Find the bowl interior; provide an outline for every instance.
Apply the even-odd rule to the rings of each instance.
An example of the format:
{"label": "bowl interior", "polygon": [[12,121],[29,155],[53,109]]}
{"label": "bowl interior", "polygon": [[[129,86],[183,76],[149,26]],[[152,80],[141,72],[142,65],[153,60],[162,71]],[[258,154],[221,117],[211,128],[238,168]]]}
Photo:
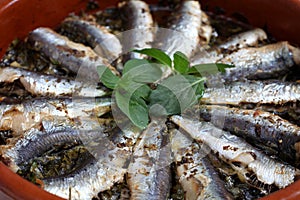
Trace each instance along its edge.
{"label": "bowl interior", "polygon": [[[296,45],[300,45],[300,23],[298,22],[300,18],[300,0],[263,0],[200,0],[202,9],[224,14],[228,16],[241,18],[251,24],[265,29],[276,38],[280,40],[287,40]],[[0,5],[0,57],[2,57],[10,43],[16,38],[22,39],[33,29],[41,26],[54,27],[70,13],[83,11],[86,7],[88,0],[21,0],[17,1],[13,0],[1,0]],[[61,198],[46,192],[29,182],[23,179],[9,170],[3,163],[0,163],[0,172],[1,176],[0,183],[0,199],[50,199],[57,200]],[[300,182],[296,182],[287,188],[274,193],[263,199],[279,199],[283,198],[290,199],[299,199],[300,195],[299,190],[300,186]],[[95,0],[99,2],[100,9],[116,5],[117,0],[104,1],[102,0]],[[151,3],[158,2],[154,0],[149,0],[145,2]]]}

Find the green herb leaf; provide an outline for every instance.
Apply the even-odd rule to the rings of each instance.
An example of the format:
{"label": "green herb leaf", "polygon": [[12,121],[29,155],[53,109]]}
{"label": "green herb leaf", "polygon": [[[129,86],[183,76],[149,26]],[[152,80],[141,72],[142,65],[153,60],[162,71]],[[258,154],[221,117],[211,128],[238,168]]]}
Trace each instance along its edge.
{"label": "green herb leaf", "polygon": [[145,65],[149,64],[149,61],[145,59],[132,59],[130,60],[129,60],[125,63],[123,71],[122,70],[123,75],[125,74],[132,69],[136,67]]}
{"label": "green herb leaf", "polygon": [[[148,125],[149,119],[149,109],[152,115],[163,116],[175,114],[179,114],[191,106],[197,103],[199,99],[203,96],[205,88],[204,83],[206,79],[205,77],[220,72],[224,73],[226,68],[230,68],[235,66],[219,63],[212,63],[196,65],[190,68],[190,64],[187,56],[180,52],[176,52],[173,56],[174,59],[173,64],[170,57],[161,50],[148,48],[150,49],[134,50],[134,52],[141,53],[153,58],[156,61],[143,59],[133,59],[126,62],[123,71],[123,76],[120,78],[112,73],[107,66],[99,66],[97,69],[101,80],[106,87],[113,89],[117,106],[128,118],[134,125],[142,129]],[[160,83],[153,91],[147,84],[156,82],[162,78],[162,70],[170,67],[177,72]]]}
{"label": "green herb leaf", "polygon": [[160,79],[162,75],[161,65],[156,63],[145,63],[145,64],[134,67],[130,67],[131,69],[131,70],[124,74],[121,79],[120,84],[123,84],[123,82],[128,82],[147,83],[152,83]]}
{"label": "green herb leaf", "polygon": [[[165,108],[166,112],[161,114],[166,115],[179,114],[192,105],[194,105],[203,94],[204,85],[203,85],[205,78],[194,77],[189,75],[181,76],[183,75],[176,75],[170,77],[166,79],[151,93],[149,98],[150,102],[150,106],[158,104]],[[158,115],[160,113],[154,113]]]}
{"label": "green herb leaf", "polygon": [[151,91],[150,87],[146,85],[143,85],[133,93],[133,95],[130,101],[130,118],[134,125],[135,125],[143,129],[144,128],[148,125],[149,120],[148,111],[148,106],[145,100],[146,99],[148,99],[148,97]]}
{"label": "green herb leaf", "polygon": [[188,72],[188,74],[192,74],[196,76],[207,76],[213,74],[217,74],[219,72],[216,64],[214,63],[211,63],[207,64],[202,64],[196,65],[190,68]]}
{"label": "green herb leaf", "polygon": [[97,71],[100,78],[100,81],[107,87],[111,89],[115,89],[116,86],[120,79],[119,77],[113,74],[109,68],[103,65],[99,66],[97,66]]}
{"label": "green herb leaf", "polygon": [[148,107],[146,102],[145,99],[148,99],[149,93],[150,95],[151,90],[149,86],[137,83],[132,82],[129,88],[126,89],[119,87],[115,90],[115,94],[116,102],[121,111],[130,119],[133,124],[142,129],[146,127],[149,121],[148,112]]}
{"label": "green herb leaf", "polygon": [[189,69],[189,63],[188,59],[185,54],[182,53],[178,51],[174,54],[173,58],[174,56],[174,66],[175,70],[182,74],[186,73]]}
{"label": "green herb leaf", "polygon": [[160,68],[160,64],[154,63],[145,62],[144,60],[131,60],[133,61],[126,64],[126,70],[118,84],[117,88],[115,89],[115,93],[116,101],[117,105],[120,109],[131,121],[135,125],[142,129],[146,127],[149,121],[148,112],[148,106],[145,100],[148,100],[151,90],[149,86],[144,83],[152,83],[160,79],[162,72]]}
{"label": "green herb leaf", "polygon": [[199,76],[204,76],[217,74],[218,72],[225,73],[225,69],[228,68],[232,68],[236,66],[226,64],[218,63],[208,63],[206,64],[199,64],[194,66],[189,69],[187,73]]}
{"label": "green herb leaf", "polygon": [[[180,103],[177,98],[173,91],[169,88],[162,85],[158,85],[156,89],[151,92],[149,99],[150,103],[149,106],[152,112],[151,113],[152,115],[159,116],[169,115],[173,114],[177,114],[181,113],[181,110]],[[165,109],[152,109],[153,107],[157,105],[157,104],[164,108]]]}
{"label": "green herb leaf", "polygon": [[146,49],[138,50],[133,50],[133,52],[135,52],[147,55],[155,59],[161,63],[162,64],[164,64],[170,67],[172,67],[172,61],[170,57],[165,53],[162,51],[158,49],[150,48]]}
{"label": "green herb leaf", "polygon": [[[190,82],[188,83],[192,84],[192,88],[194,89],[196,97],[194,98],[198,99],[202,98],[203,94],[204,96],[205,87],[204,82],[205,84],[205,78],[200,78],[195,76],[189,75],[182,75]],[[198,81],[201,80],[200,82]],[[196,83],[198,84],[193,84]]]}
{"label": "green herb leaf", "polygon": [[225,73],[227,71],[224,69],[229,68],[233,68],[236,66],[227,64],[220,63],[216,63],[218,69],[221,73]]}

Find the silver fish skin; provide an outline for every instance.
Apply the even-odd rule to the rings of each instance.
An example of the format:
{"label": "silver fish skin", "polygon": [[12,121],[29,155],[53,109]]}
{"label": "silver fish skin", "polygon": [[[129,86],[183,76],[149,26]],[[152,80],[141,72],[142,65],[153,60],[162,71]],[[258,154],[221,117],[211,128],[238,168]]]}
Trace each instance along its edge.
{"label": "silver fish skin", "polygon": [[163,29],[157,33],[157,37],[155,40],[155,47],[164,50],[169,56],[173,56],[176,51],[180,51],[185,54],[188,58],[192,55],[196,48],[199,42],[199,31],[201,27],[201,14],[202,12],[198,1],[183,1],[180,6],[180,7],[176,12],[176,16],[174,16],[174,20],[171,19],[171,24],[168,30]]}
{"label": "silver fish skin", "polygon": [[210,42],[213,32],[213,27],[211,25],[210,20],[208,16],[205,12],[201,12],[201,25],[199,33],[200,39],[200,44],[199,42],[200,48],[202,45],[206,45]]}
{"label": "silver fish skin", "polygon": [[290,68],[296,64],[300,64],[300,49],[292,46],[286,42],[278,42],[278,43],[266,45],[262,47],[256,48],[245,48],[233,53],[218,61],[217,62],[234,65],[234,68],[227,68],[225,74],[221,74],[220,76],[225,82],[229,82],[241,80],[246,79],[261,79],[277,77],[288,72]]}
{"label": "silver fish skin", "polygon": [[[90,199],[96,196],[100,192],[111,189],[111,188],[115,183],[122,182],[125,174],[127,172],[128,164],[132,154],[132,150],[140,133],[141,130],[129,124],[116,132],[115,136],[112,138],[106,136],[102,138],[98,136],[98,140],[95,136],[90,137],[85,135],[80,137],[85,146],[89,145],[87,148],[95,158],[92,163],[90,163],[84,168],[79,170],[75,175],[62,178],[62,177],[46,181],[46,190],[63,197],[66,198],[69,192],[69,187],[71,187],[71,191],[72,199]],[[79,182],[84,185],[80,187]]]}
{"label": "silver fish skin", "polygon": [[212,123],[217,127],[235,134],[242,137],[250,139],[255,143],[260,143],[265,146],[274,148],[279,155],[285,160],[291,162],[297,157],[299,159],[300,153],[295,151],[298,144],[300,140],[300,127],[297,126],[282,118],[277,115],[266,112],[259,110],[249,110],[237,108],[231,108],[224,106],[208,105],[205,105],[197,107],[196,113],[203,119]]}
{"label": "silver fish skin", "polygon": [[[172,17],[175,19],[170,19],[171,24],[168,29],[160,28],[156,35],[156,37],[153,46],[164,51],[172,58],[174,53],[178,51],[183,52],[181,53],[185,54],[189,59],[195,51],[200,41],[199,33],[200,35],[201,22],[202,12],[199,1],[183,1],[177,11],[174,12],[177,14]],[[171,68],[163,68],[163,73],[162,78],[168,77],[172,72]]]}
{"label": "silver fish skin", "polygon": [[[44,143],[52,143],[50,144],[65,142],[70,142],[76,140],[81,140],[83,144],[89,151],[93,157],[92,159],[88,159],[87,163],[74,173],[63,176],[44,179],[44,189],[49,192],[64,198],[68,198],[82,200],[80,199],[87,200],[97,196],[98,193],[102,191],[109,190],[115,183],[122,182],[127,169],[128,162],[132,154],[132,149],[140,133],[139,129],[131,127],[124,127],[112,141],[107,135],[103,134],[103,128],[98,123],[98,128],[94,129],[94,128],[86,130],[78,129],[72,129],[60,130],[49,133],[42,133],[38,136],[36,131],[29,139],[29,144],[33,145],[31,141],[36,141],[37,144]],[[36,145],[41,151],[46,148],[44,146]],[[42,143],[40,140],[42,136],[45,140]]]}
{"label": "silver fish skin", "polygon": [[28,161],[32,158],[40,155],[55,144],[75,143],[81,143],[81,140],[91,136],[98,137],[97,132],[103,132],[105,124],[100,122],[96,119],[90,119],[78,120],[76,123],[65,118],[56,118],[54,119],[48,118],[26,131],[22,134],[16,137],[9,139],[7,145],[0,145],[0,154],[3,160],[5,160],[7,165],[15,172],[19,169],[18,165]]}
{"label": "silver fish skin", "polygon": [[19,104],[10,104],[0,103],[0,128],[4,130],[12,130],[17,135],[21,134],[35,125],[41,122],[43,119],[60,117],[64,117],[71,120],[71,119],[76,120],[76,119],[100,116],[110,111],[111,101],[110,99],[102,99],[97,101],[95,98],[83,98],[79,99],[71,98],[62,98],[52,99],[38,98],[24,101]]}
{"label": "silver fish skin", "polygon": [[129,126],[123,128],[113,140],[106,137],[104,137],[98,141],[93,139],[94,136],[87,141],[83,141],[83,143],[90,142],[88,144],[93,147],[88,147],[90,152],[95,158],[94,162],[84,168],[72,177],[68,176],[69,177],[50,180],[45,182],[45,189],[50,192],[58,195],[62,197],[67,198],[69,194],[69,188],[71,188],[72,199],[90,199],[102,191],[109,190],[115,183],[122,182],[127,171],[129,161],[131,157],[133,148],[137,139],[140,134],[140,130],[129,125]]}
{"label": "silver fish skin", "polygon": [[185,193],[185,200],[195,200],[218,199],[229,200],[233,199],[232,195],[227,191],[225,187],[225,183],[221,180],[214,168],[206,157],[205,150],[201,149],[198,145],[189,138],[176,129],[171,131],[171,141],[172,151],[174,154],[176,166],[176,171],[179,181],[182,186]]}
{"label": "silver fish skin", "polygon": [[111,66],[108,60],[97,55],[92,49],[81,44],[70,41],[67,37],[63,36],[48,28],[41,27],[34,30],[29,34],[28,38],[28,42],[31,48],[42,53],[51,59],[55,61],[64,66],[71,71],[77,74],[78,79],[86,80],[94,82],[99,82],[99,76],[97,72],[97,66],[104,65],[108,67],[116,74],[118,74],[115,68]]}
{"label": "silver fish skin", "polygon": [[106,94],[105,90],[98,89],[97,84],[95,83],[83,82],[71,79],[59,77],[52,75],[50,75],[34,72],[19,68],[8,67],[0,68],[0,82],[11,83],[16,80],[20,80],[26,91],[27,91],[34,95],[39,96],[47,96],[51,97],[66,96],[72,96],[93,97],[100,97]]}
{"label": "silver fish skin", "polygon": [[216,62],[224,57],[224,54],[221,53],[220,49],[213,48],[211,49],[200,48],[191,59],[191,64],[192,66],[200,64],[212,63],[216,63]]}
{"label": "silver fish skin", "polygon": [[[126,53],[133,49],[138,49],[151,48],[151,44],[154,39],[154,24],[152,16],[148,4],[143,1],[137,0],[130,0],[119,3],[119,8],[122,13],[124,13],[123,17],[124,25],[127,31],[123,32],[121,36],[122,38],[123,52]],[[136,53],[129,53],[129,59],[137,58],[135,59],[142,59],[146,56]]]}
{"label": "silver fish skin", "polygon": [[61,177],[49,179],[44,181],[44,189],[49,192],[57,195],[63,198],[67,198],[70,196],[74,199],[91,199],[96,196],[99,192],[110,189],[115,183],[122,182],[125,174],[127,170],[124,166],[126,164],[130,154],[129,152],[123,149],[116,147],[108,138],[104,136],[105,137],[98,137],[98,139],[93,141],[91,145],[95,145],[95,149],[92,150],[92,154],[95,158],[87,165],[71,176]]}
{"label": "silver fish skin", "polygon": [[170,171],[171,155],[171,151],[170,147],[166,141],[168,136],[165,132],[166,130],[166,126],[160,122],[156,121],[152,121],[140,136],[140,138],[134,149],[131,162],[128,168],[127,183],[131,192],[131,196],[130,199],[167,199],[169,192],[171,175]]}
{"label": "silver fish skin", "polygon": [[254,28],[256,29],[251,29],[251,30],[240,33],[229,38],[224,42],[217,46],[221,49],[232,50],[230,51],[235,50],[258,45],[258,43],[267,39],[267,35],[264,30],[259,28]]}
{"label": "silver fish skin", "polygon": [[68,37],[72,39],[74,38],[76,42],[80,42],[75,39],[83,38],[88,44],[97,54],[103,58],[105,58],[111,62],[117,59],[122,53],[122,46],[118,38],[114,34],[110,33],[106,27],[102,26],[95,22],[91,21],[87,21],[79,18],[74,17],[70,17],[65,20],[61,23],[61,28],[63,32],[67,32]]}
{"label": "silver fish skin", "polygon": [[238,50],[243,48],[256,46],[258,43],[268,38],[266,34],[263,30],[259,28],[255,28],[235,35],[229,38],[225,41],[219,45],[215,46],[210,49],[206,50],[204,49],[200,49],[200,51],[196,52],[191,59],[191,61],[192,65],[208,63],[215,63],[228,55],[228,51],[230,52]]}
{"label": "silver fish skin", "polygon": [[247,81],[245,82],[235,82],[226,84],[222,87],[212,88],[208,88],[205,92],[201,102],[207,104],[214,104],[225,105],[225,104],[237,106],[241,104],[265,104],[282,105],[286,103],[293,103],[297,102],[300,98],[300,84],[296,82],[270,81]]}
{"label": "silver fish skin", "polygon": [[254,47],[244,48],[230,54],[224,56],[215,52],[207,58],[202,59],[200,55],[200,60],[191,62],[193,65],[198,64],[205,64],[202,62],[217,63],[221,63],[226,64],[233,65],[236,67],[230,68],[226,68],[224,73],[216,75],[208,76],[207,75],[208,81],[212,82],[221,80],[224,82],[243,81],[249,79],[258,79],[275,78],[288,72],[292,66],[300,64],[300,49],[294,47],[287,42],[278,42],[278,43],[266,45],[258,48]]}
{"label": "silver fish skin", "polygon": [[242,177],[246,180],[248,179],[246,171],[249,173],[254,173],[258,181],[267,185],[275,185],[279,188],[284,188],[293,183],[296,177],[300,173],[297,169],[289,165],[277,162],[266,155],[257,150],[242,139],[236,136],[215,127],[207,122],[202,122],[181,117],[182,116],[172,116],[171,120],[189,134],[193,138],[197,141],[202,142],[209,146],[213,152],[218,154],[221,159],[232,166]]}

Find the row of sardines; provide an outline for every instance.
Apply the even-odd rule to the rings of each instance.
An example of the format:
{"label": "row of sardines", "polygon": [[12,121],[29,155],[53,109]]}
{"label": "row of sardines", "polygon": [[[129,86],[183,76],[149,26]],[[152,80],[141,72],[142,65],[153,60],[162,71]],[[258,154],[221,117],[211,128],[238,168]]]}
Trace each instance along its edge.
{"label": "row of sardines", "polygon": [[[299,174],[300,141],[299,114],[300,85],[297,74],[300,61],[300,49],[285,41],[273,42],[262,29],[254,28],[203,12],[198,1],[175,1],[161,2],[157,5],[149,5],[139,0],[130,0],[119,3],[117,7],[104,10],[92,15],[84,13],[79,16],[73,14],[64,20],[56,30],[44,27],[33,30],[24,41],[14,41],[1,62],[0,75],[0,158],[10,169],[49,192],[67,199],[182,199],[190,200],[205,199],[256,199],[288,186],[294,182]],[[171,56],[177,51],[181,51],[191,60],[191,64],[220,63],[234,65],[234,68],[226,68],[225,72],[212,75],[206,74],[206,92],[198,104],[181,115],[171,116],[167,119],[153,119],[145,130],[141,131],[124,119],[116,123],[111,111],[113,104],[110,90],[101,84],[96,69],[98,65],[107,65],[116,76],[122,74],[123,65],[128,59],[145,57],[130,51],[130,49],[159,48]],[[226,35],[218,28],[220,24],[229,26]],[[173,72],[165,69],[163,77],[167,77]]]}

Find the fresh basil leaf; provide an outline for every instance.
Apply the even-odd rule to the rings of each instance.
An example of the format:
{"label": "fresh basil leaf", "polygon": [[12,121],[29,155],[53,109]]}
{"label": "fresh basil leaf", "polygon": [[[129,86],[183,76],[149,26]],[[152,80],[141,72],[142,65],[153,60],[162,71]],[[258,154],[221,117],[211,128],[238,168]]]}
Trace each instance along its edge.
{"label": "fresh basil leaf", "polygon": [[[203,95],[203,91],[201,90],[201,86],[198,85],[204,83],[204,78],[195,77],[189,76],[176,75],[170,77],[166,79],[151,93],[149,98],[150,102],[150,106],[158,104],[165,108],[167,115],[179,114],[192,105],[198,102],[198,99]],[[164,114],[166,113],[161,113]]]}
{"label": "fresh basil leaf", "polygon": [[157,116],[162,116],[166,115],[177,114],[181,113],[181,109],[180,104],[176,96],[173,91],[169,89],[169,88],[162,85],[158,85],[156,89],[152,91],[149,97],[149,101],[150,101],[149,107],[152,107],[158,104],[159,105],[165,109],[157,110],[152,110],[152,113],[150,114]]}
{"label": "fresh basil leaf", "polygon": [[143,128],[147,125],[149,120],[148,113],[148,106],[146,102],[148,100],[151,90],[149,86],[144,83],[153,83],[161,77],[162,72],[159,64],[155,63],[150,63],[142,65],[136,67],[132,67],[132,69],[126,72],[118,83],[118,85],[115,91],[116,102],[121,111],[131,120],[133,124],[141,128]]}
{"label": "fresh basil leaf", "polygon": [[161,63],[162,64],[164,64],[170,67],[172,67],[172,61],[170,57],[165,53],[162,51],[158,49],[150,48],[146,49],[138,50],[133,50],[133,52],[135,52],[147,55],[155,59]]}
{"label": "fresh basil leaf", "polygon": [[161,65],[156,63],[147,63],[142,65],[134,67],[133,68],[135,69],[132,69],[123,75],[121,82],[125,81],[129,82],[132,81],[140,83],[152,83],[160,79],[162,75]]}
{"label": "fresh basil leaf", "polygon": [[213,75],[219,73],[217,72],[225,73],[226,70],[224,69],[228,68],[232,68],[236,66],[226,64],[218,63],[208,63],[206,64],[199,64],[194,66],[189,69],[187,73],[190,74],[199,75],[203,77],[204,76]]}
{"label": "fresh basil leaf", "polygon": [[115,90],[115,94],[116,102],[121,111],[129,118],[134,125],[142,129],[146,127],[149,121],[148,111],[148,107],[146,101],[144,100],[148,99],[149,93],[150,95],[151,90],[149,86],[133,82],[130,84],[130,88],[125,89],[121,87],[119,87]]}
{"label": "fresh basil leaf", "polygon": [[187,74],[194,75],[197,76],[195,75],[200,75],[201,77],[201,75],[197,69],[197,68],[196,64],[195,66],[190,67],[186,73]]}
{"label": "fresh basil leaf", "polygon": [[134,125],[135,125],[143,129],[144,128],[146,127],[149,121],[148,110],[148,106],[145,100],[146,99],[148,99],[148,97],[151,91],[150,87],[146,85],[143,85],[133,93],[133,95],[130,101],[130,118]]}
{"label": "fresh basil leaf", "polygon": [[103,65],[99,66],[97,66],[97,70],[100,80],[106,87],[111,89],[115,89],[115,88],[117,84],[120,79],[119,77],[112,73],[110,69],[107,67]]}
{"label": "fresh basil leaf", "polygon": [[175,70],[182,74],[186,73],[189,69],[189,63],[188,59],[185,54],[182,53],[178,51],[173,55],[174,59],[174,66]]}
{"label": "fresh basil leaf", "polygon": [[[196,98],[198,99],[202,98],[203,94],[204,96],[205,87],[204,82],[205,84],[205,78],[200,78],[195,76],[189,75],[182,75],[194,86],[192,86],[195,92]],[[196,83],[197,81],[197,84],[192,84],[195,83]],[[198,81],[201,80],[200,82]]]}
{"label": "fresh basil leaf", "polygon": [[124,68],[122,72],[124,76],[124,74],[125,74],[132,69],[136,67],[149,64],[149,61],[145,59],[130,59],[132,60],[128,60],[124,65]]}
{"label": "fresh basil leaf", "polygon": [[224,69],[229,68],[233,68],[236,66],[227,64],[220,63],[216,63],[218,69],[221,73],[225,73],[227,71]]}
{"label": "fresh basil leaf", "polygon": [[196,76],[202,76],[200,77],[208,76],[213,74],[217,74],[219,72],[216,64],[214,63],[209,63],[207,64],[201,64],[193,66],[189,69],[188,74],[192,74]]}

